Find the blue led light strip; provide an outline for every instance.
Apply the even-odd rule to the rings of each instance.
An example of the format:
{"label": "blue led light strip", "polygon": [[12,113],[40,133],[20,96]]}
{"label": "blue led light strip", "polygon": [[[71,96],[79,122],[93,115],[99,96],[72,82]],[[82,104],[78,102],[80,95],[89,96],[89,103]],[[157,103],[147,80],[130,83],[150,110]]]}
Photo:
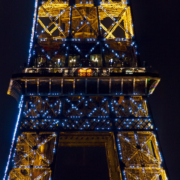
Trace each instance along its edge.
{"label": "blue led light strip", "polygon": [[34,36],[35,26],[36,22],[37,10],[38,4],[38,0],[35,0],[35,2],[34,9],[35,7],[33,18],[33,23],[31,36],[30,43],[29,53],[28,60],[28,64],[29,66],[31,56],[31,52],[33,44]]}
{"label": "blue led light strip", "polygon": [[7,173],[8,170],[11,157],[14,144],[16,136],[17,130],[19,123],[21,113],[22,109],[22,107],[24,96],[22,95],[20,100],[18,108],[19,108],[19,112],[17,118],[17,122],[16,123],[14,132],[11,145],[10,150],[10,152],[8,158],[7,164],[5,169],[5,173],[3,179],[4,180],[6,179]]}

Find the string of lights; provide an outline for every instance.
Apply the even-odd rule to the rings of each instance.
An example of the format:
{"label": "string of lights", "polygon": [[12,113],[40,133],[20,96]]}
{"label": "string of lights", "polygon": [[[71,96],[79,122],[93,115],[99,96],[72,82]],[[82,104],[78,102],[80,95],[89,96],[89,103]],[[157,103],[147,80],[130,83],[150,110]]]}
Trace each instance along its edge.
{"label": "string of lights", "polygon": [[19,106],[18,105],[19,110],[18,117],[17,115],[17,120],[14,131],[11,145],[10,150],[10,152],[8,158],[7,165],[6,166],[3,180],[6,180],[6,178],[10,162],[13,149],[16,136],[19,124],[19,122],[20,118],[23,105],[24,98],[23,94],[20,99]]}
{"label": "string of lights", "polygon": [[33,47],[34,36],[35,32],[35,27],[37,14],[38,2],[38,0],[35,0],[34,10],[33,21],[32,31],[31,35],[30,44],[29,52],[28,61],[28,65],[29,65],[31,57],[31,53],[33,53],[31,51]]}

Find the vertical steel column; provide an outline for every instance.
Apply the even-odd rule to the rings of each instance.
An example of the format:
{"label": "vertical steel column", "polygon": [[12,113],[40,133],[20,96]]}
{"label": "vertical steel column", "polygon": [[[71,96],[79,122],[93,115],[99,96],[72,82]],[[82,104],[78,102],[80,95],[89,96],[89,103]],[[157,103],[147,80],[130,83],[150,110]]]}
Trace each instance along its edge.
{"label": "vertical steel column", "polygon": [[133,78],[133,94],[135,94],[135,82],[136,82],[135,78]]}
{"label": "vertical steel column", "polygon": [[123,77],[121,80],[121,94],[123,94]]}
{"label": "vertical steel column", "polygon": [[25,94],[27,94],[27,79],[25,79]]}
{"label": "vertical steel column", "polygon": [[85,94],[87,94],[87,77],[85,80]]}
{"label": "vertical steel column", "polygon": [[37,80],[37,93],[39,93],[39,77]]}
{"label": "vertical steel column", "polygon": [[13,137],[11,144],[10,152],[9,154],[8,161],[6,166],[5,173],[3,180],[10,179],[5,177],[7,177],[7,175],[9,175],[11,170],[13,167],[13,155],[15,152],[16,147],[17,143],[17,138],[20,134],[21,131],[20,130],[19,126],[21,118],[22,113],[22,109],[24,105],[24,100],[25,99],[23,95],[22,95],[19,103],[22,102],[23,102],[22,104],[19,104],[19,112],[17,118],[16,124]]}
{"label": "vertical steel column", "polygon": [[146,77],[145,84],[145,95],[147,95],[148,94],[147,89],[147,79]]}
{"label": "vertical steel column", "polygon": [[73,94],[75,94],[75,78],[73,81]]}
{"label": "vertical steel column", "polygon": [[51,83],[52,79],[49,79],[49,93],[51,93]]}
{"label": "vertical steel column", "polygon": [[63,93],[63,79],[61,79],[61,96]]}
{"label": "vertical steel column", "polygon": [[[34,25],[34,34],[32,34],[31,35],[31,39],[33,36],[33,40],[32,38],[30,42],[30,47],[29,51],[30,50],[29,55],[28,62],[29,60],[28,64],[28,68],[29,67],[34,64],[32,64],[33,62],[32,63],[33,57],[33,48],[35,44],[38,44],[38,36],[36,35],[37,33],[37,28],[38,24],[37,23],[38,15],[38,11],[39,7],[42,3],[42,0],[35,0],[35,5],[37,2],[37,6],[34,10],[34,14],[36,11],[36,18],[35,18],[33,23]],[[39,54],[37,52],[36,51],[35,55]],[[33,33],[33,25],[32,27],[32,33]],[[38,51],[38,48],[36,48],[34,49]],[[37,59],[36,62],[37,64]],[[37,65],[36,66],[37,68]]]}
{"label": "vertical steel column", "polygon": [[[60,120],[59,124],[60,122],[60,125],[57,131],[56,130],[57,137],[56,142],[55,151],[53,159],[53,163],[51,164],[51,168],[52,172],[51,176],[52,180],[54,178],[54,174],[56,162],[57,153],[58,149],[58,145],[60,134],[60,133],[62,130],[62,125]],[[63,107],[65,100],[65,98],[64,97],[60,97],[61,105],[61,109],[60,113],[61,111],[60,115],[59,119],[60,119],[64,118],[63,113]],[[60,82],[63,82],[63,78],[62,81]]]}
{"label": "vertical steel column", "polygon": [[116,116],[115,115],[112,111],[112,104],[111,103],[112,97],[111,95],[108,99],[109,109],[109,113],[110,111],[109,116],[111,117],[112,129],[112,130],[114,134],[115,139],[115,143],[117,151],[118,159],[120,167],[121,173],[121,177],[122,175],[124,180],[123,170],[124,172],[124,166],[122,162],[120,161],[120,157],[118,152],[118,148],[117,144],[118,140],[118,133],[115,123]]}
{"label": "vertical steel column", "polygon": [[112,79],[110,77],[109,82],[109,95],[111,92],[111,83]]}
{"label": "vertical steel column", "polygon": [[70,23],[69,30],[69,34],[68,38],[66,38],[67,42],[66,45],[67,43],[66,50],[66,54],[65,67],[68,67],[69,55],[71,43],[72,33],[72,7],[73,9],[72,3],[73,2],[69,1],[69,5],[71,5],[70,10]]}
{"label": "vertical steel column", "polygon": [[97,94],[99,94],[99,77],[97,80]]}
{"label": "vertical steel column", "polygon": [[102,35],[101,34],[101,29],[99,17],[99,8],[98,8],[100,4],[101,3],[97,0],[97,3],[94,3],[95,7],[96,5],[97,11],[97,15],[98,25],[99,37],[98,36],[97,41],[99,39],[100,40],[99,44],[100,42],[100,48],[102,60],[103,62],[103,63],[104,68],[106,66],[105,61],[105,59],[103,51],[103,44],[104,44]]}
{"label": "vertical steel column", "polygon": [[58,130],[56,133],[57,137],[56,135],[57,140],[56,138],[55,152],[53,157],[53,161],[51,165],[50,166],[52,172],[51,175],[51,179],[55,178],[54,177],[55,168],[56,162],[57,152],[58,148],[58,144],[59,136],[60,132]]}

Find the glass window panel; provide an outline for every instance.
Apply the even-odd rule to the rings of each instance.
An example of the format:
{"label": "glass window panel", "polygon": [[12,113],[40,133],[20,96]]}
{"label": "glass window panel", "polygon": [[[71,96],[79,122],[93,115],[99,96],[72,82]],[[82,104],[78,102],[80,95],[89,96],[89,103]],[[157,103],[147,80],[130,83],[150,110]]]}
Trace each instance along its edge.
{"label": "glass window panel", "polygon": [[31,81],[27,81],[27,93],[37,93],[37,80],[29,80]]}
{"label": "glass window panel", "polygon": [[114,56],[105,55],[105,59],[106,67],[123,67],[123,62],[120,60],[118,60],[120,59]]}
{"label": "glass window panel", "polygon": [[38,55],[37,59],[35,59],[35,63],[37,66],[38,67],[46,67],[46,57],[43,55]]}
{"label": "glass window panel", "polygon": [[85,80],[83,79],[76,79],[75,90],[76,95],[77,94],[82,94],[80,93],[84,94],[85,92]]}
{"label": "glass window panel", "polygon": [[102,79],[104,80],[99,80],[99,93],[102,94],[109,94],[109,80],[107,79]]}
{"label": "glass window panel", "polygon": [[49,80],[40,80],[39,85],[39,93],[49,93]]}
{"label": "glass window panel", "polygon": [[78,55],[76,56],[69,56],[69,64],[68,62],[69,66],[70,67],[79,67],[80,65],[80,56]]}
{"label": "glass window panel", "polygon": [[121,93],[121,80],[117,79],[112,79],[111,84],[111,93],[115,94],[118,93],[118,94]]}
{"label": "glass window panel", "polygon": [[133,81],[131,80],[124,80],[123,83],[123,94],[133,94]]}
{"label": "glass window panel", "polygon": [[67,79],[63,81],[63,94],[69,94],[73,93],[73,79]]}
{"label": "glass window panel", "polygon": [[97,79],[89,79],[87,82],[87,93],[90,94],[97,94]]}
{"label": "glass window panel", "polygon": [[65,56],[64,55],[60,55],[58,54],[52,58],[53,63],[54,63],[53,67],[56,68],[64,67],[65,63]]}
{"label": "glass window panel", "polygon": [[140,94],[145,94],[145,79],[143,82],[142,80],[138,81],[136,79],[135,86],[135,93]]}
{"label": "glass window panel", "polygon": [[92,54],[94,55],[90,55],[90,62],[89,66],[93,67],[97,67],[102,66],[102,58],[100,54]]}
{"label": "glass window panel", "polygon": [[51,85],[51,92],[54,93],[61,93],[61,80],[52,80]]}

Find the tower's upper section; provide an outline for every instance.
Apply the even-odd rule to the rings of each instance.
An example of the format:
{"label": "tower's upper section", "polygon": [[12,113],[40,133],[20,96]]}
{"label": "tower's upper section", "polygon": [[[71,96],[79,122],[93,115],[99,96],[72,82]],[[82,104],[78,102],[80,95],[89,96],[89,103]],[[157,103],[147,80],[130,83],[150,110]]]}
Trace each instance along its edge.
{"label": "tower's upper section", "polygon": [[21,94],[28,95],[68,96],[103,95],[107,96],[112,95],[120,96],[148,95],[152,93],[160,80],[158,74],[148,71],[143,67],[138,66],[136,54],[136,46],[133,40],[133,27],[130,7],[126,0],[117,1],[107,0],[71,0],[67,1],[57,0],[35,0],[35,8],[30,46],[28,63],[21,73],[14,74],[10,82],[8,93],[18,99]]}
{"label": "tower's upper section", "polygon": [[42,68],[46,67],[51,68],[76,67],[137,67],[136,52],[136,48],[133,39],[133,26],[130,7],[126,0],[116,1],[108,0],[70,0],[66,1],[60,0],[36,0],[35,7],[34,19],[28,63],[28,67]]}

